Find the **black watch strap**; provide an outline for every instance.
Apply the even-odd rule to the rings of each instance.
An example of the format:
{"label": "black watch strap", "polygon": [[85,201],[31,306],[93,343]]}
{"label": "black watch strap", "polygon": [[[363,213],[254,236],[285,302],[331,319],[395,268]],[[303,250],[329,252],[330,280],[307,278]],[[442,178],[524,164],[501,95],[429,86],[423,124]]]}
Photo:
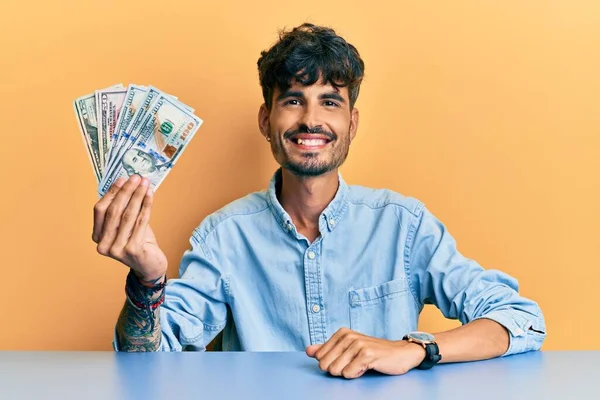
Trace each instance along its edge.
{"label": "black watch strap", "polygon": [[421,363],[417,368],[418,369],[426,370],[431,368],[440,361],[442,357],[439,353],[439,348],[436,343],[424,344],[424,346],[426,351],[426,355],[424,359]]}

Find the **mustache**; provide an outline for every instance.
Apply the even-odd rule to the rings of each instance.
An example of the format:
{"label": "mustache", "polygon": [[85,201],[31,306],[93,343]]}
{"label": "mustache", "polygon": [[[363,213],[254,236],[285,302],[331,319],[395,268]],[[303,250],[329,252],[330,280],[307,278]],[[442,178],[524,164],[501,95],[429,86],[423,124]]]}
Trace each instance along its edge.
{"label": "mustache", "polygon": [[313,128],[310,128],[302,124],[298,129],[290,129],[284,133],[284,139],[289,139],[296,135],[301,133],[316,134],[320,134],[325,136],[332,141],[337,139],[337,135],[331,132],[324,130],[321,126],[317,126]]}

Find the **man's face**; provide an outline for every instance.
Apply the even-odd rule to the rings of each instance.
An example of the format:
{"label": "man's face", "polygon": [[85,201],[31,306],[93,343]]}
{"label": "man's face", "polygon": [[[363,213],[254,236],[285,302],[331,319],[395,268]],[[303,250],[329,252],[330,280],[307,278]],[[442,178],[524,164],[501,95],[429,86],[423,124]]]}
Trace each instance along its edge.
{"label": "man's face", "polygon": [[317,176],[337,169],[347,157],[351,141],[355,135],[358,124],[358,109],[350,110],[348,90],[345,86],[337,89],[331,85],[318,82],[310,86],[304,86],[296,83],[283,93],[275,88],[270,113],[263,104],[259,117],[259,121],[262,133],[270,138],[271,148],[276,161],[284,168],[301,177]]}
{"label": "man's face", "polygon": [[150,173],[154,166],[154,161],[152,157],[148,154],[140,150],[136,150],[132,149],[127,151],[123,156],[123,163],[130,165],[134,169],[136,173],[141,174],[145,174]]}

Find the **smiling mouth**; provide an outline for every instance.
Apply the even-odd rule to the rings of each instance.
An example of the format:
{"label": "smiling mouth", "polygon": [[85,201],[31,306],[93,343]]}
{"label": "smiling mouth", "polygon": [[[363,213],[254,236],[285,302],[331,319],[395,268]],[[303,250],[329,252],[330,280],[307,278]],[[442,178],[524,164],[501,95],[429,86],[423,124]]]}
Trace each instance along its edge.
{"label": "smiling mouth", "polygon": [[296,148],[300,150],[318,150],[323,148],[334,140],[327,135],[323,134],[299,134],[290,136],[288,140],[293,143]]}
{"label": "smiling mouth", "polygon": [[305,146],[314,147],[323,146],[330,142],[332,140],[321,138],[313,138],[309,139],[303,138],[292,138],[291,141],[296,144]]}

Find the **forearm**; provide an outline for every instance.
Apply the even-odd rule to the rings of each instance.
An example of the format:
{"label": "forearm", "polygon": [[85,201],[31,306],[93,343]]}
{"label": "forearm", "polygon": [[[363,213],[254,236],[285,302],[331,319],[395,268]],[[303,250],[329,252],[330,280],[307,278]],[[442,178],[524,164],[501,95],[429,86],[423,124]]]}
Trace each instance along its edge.
{"label": "forearm", "polygon": [[508,330],[501,325],[493,320],[482,318],[470,322],[460,327],[448,331],[434,334],[442,357],[441,362],[460,362],[481,360],[493,358],[503,355],[508,350],[510,341]]}
{"label": "forearm", "polygon": [[127,280],[126,289],[127,299],[118,319],[116,329],[120,351],[136,352],[147,351],[157,351],[159,347],[161,338],[160,307],[164,298],[164,284],[158,284],[157,281],[163,281],[164,277],[149,282],[141,281],[135,277],[130,273]]}
{"label": "forearm", "polygon": [[159,347],[161,338],[161,329],[159,316],[160,308],[158,308],[149,314],[145,310],[141,310],[135,307],[128,301],[126,301],[117,321],[116,330],[119,342],[119,350],[129,352],[157,351]]}

